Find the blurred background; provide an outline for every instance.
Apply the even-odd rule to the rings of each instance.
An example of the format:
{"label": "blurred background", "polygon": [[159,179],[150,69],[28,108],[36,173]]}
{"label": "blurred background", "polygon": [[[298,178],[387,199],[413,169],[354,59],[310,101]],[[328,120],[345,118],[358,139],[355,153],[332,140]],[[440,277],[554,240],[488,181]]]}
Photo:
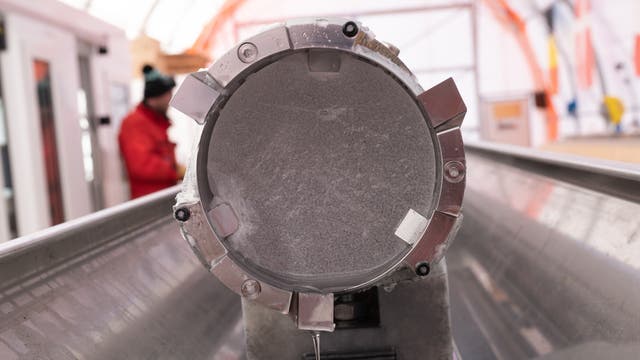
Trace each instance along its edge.
{"label": "blurred background", "polygon": [[[129,200],[129,188],[117,141],[121,119],[142,100],[144,83],[141,67],[152,63],[159,71],[174,76],[179,85],[185,74],[208,66],[234,44],[270,24],[294,17],[347,17],[359,20],[374,32],[377,38],[400,48],[400,56],[426,89],[449,77],[454,77],[469,109],[463,128],[465,141],[486,141],[632,163],[640,161],[640,2],[619,0],[492,0],[446,1],[412,0],[399,1],[329,0],[320,1],[210,0],[40,0],[36,1],[0,0],[0,185],[4,189],[0,209],[0,243]],[[199,126],[178,112],[170,111],[170,139],[176,143],[177,163],[186,164]]]}

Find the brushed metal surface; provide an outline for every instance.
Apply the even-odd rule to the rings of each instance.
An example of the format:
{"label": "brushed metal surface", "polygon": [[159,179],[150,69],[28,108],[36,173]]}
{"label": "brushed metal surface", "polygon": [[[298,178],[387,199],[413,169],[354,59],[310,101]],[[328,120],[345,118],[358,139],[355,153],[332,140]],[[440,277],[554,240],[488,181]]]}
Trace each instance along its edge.
{"label": "brushed metal surface", "polygon": [[[467,191],[464,204],[465,222],[447,255],[453,337],[463,359],[636,359],[640,349],[640,204],[628,198],[590,189],[586,177],[579,186],[560,180],[558,164],[545,168],[553,173],[544,173],[544,163],[522,164],[517,154],[496,156],[468,148]],[[130,203],[0,246],[0,359],[242,359],[244,341],[238,298],[198,264],[169,216],[174,189],[150,199]],[[382,317],[388,316],[384,306],[408,312],[396,320],[405,322],[420,304],[402,302],[402,306],[383,304]],[[405,342],[420,334],[399,323],[383,330],[402,335]],[[624,191],[612,176],[594,182],[592,189],[608,186],[613,193]],[[292,346],[312,346],[307,334],[300,334],[300,339],[288,338]],[[294,323],[288,318],[273,316],[270,321]],[[413,291],[406,298],[417,300]],[[268,311],[253,306],[251,311]],[[358,341],[367,342],[361,334]]]}
{"label": "brushed metal surface", "polygon": [[[453,346],[451,336],[451,327],[448,313],[449,309],[447,270],[446,263],[442,261],[434,265],[429,276],[419,281],[409,281],[400,283],[390,293],[379,288],[380,326],[376,327],[337,329],[333,332],[323,332],[320,337],[321,353],[369,353],[386,349],[394,349],[398,359],[409,360],[435,359],[440,360],[452,360]],[[313,353],[313,344],[309,331],[299,331],[291,319],[284,317],[272,310],[243,299],[242,306],[245,319],[245,332],[247,336],[247,359],[252,360],[300,360],[303,354]],[[356,359],[372,359],[369,357],[352,357]]]}
{"label": "brushed metal surface", "polygon": [[[603,173],[597,181],[589,182],[587,175],[580,178],[582,187],[563,181],[562,171],[574,174],[574,166],[558,166],[562,160],[550,161],[534,151],[521,159],[519,152],[505,153],[497,157],[484,150],[467,148],[468,178],[464,204],[465,220],[458,237],[447,254],[449,268],[451,309],[454,338],[463,358],[480,359],[600,359],[604,358],[637,359],[640,349],[640,203],[608,194],[625,192],[618,180],[619,170]],[[640,189],[640,183],[636,182],[633,188],[625,181],[626,194]],[[579,168],[592,174],[598,171],[582,164]],[[608,193],[590,190],[604,187],[610,188]],[[633,177],[625,170],[624,176],[630,181]]]}
{"label": "brushed metal surface", "polygon": [[23,359],[243,359],[244,339],[242,329],[240,304],[236,296],[221,284],[197,262],[170,216],[175,189],[93,215],[60,227],[51,228],[0,249],[0,360]]}

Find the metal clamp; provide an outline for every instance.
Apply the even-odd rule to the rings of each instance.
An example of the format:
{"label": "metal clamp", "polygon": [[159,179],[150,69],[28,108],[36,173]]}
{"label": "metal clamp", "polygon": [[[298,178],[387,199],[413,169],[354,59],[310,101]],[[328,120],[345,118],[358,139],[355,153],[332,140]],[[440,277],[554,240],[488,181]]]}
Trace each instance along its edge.
{"label": "metal clamp", "polygon": [[[302,49],[336,49],[364,58],[382,68],[404,85],[415,98],[432,128],[437,157],[437,171],[440,181],[437,206],[432,214],[419,214],[410,219],[413,225],[399,230],[404,240],[412,246],[409,252],[395,264],[374,278],[343,290],[348,291],[365,288],[376,284],[402,267],[408,267],[423,275],[428,274],[428,264],[439,261],[460,223],[466,173],[466,165],[460,127],[467,109],[452,79],[448,79],[424,92],[413,75],[399,59],[397,49],[378,41],[370,31],[359,23],[343,19],[302,19],[275,26],[243,42],[226,53],[207,70],[191,74],[182,84],[172,100],[171,105],[201,124],[207,123],[219,110],[225,99],[231,96],[243,78],[278,58]],[[176,205],[174,209],[183,234],[198,257],[226,286],[240,295],[283,313],[289,312],[294,291],[261,281],[261,274],[255,274],[229,256],[223,238],[236,230],[238,225],[231,208],[220,208],[212,214],[207,213],[200,200]],[[298,325],[301,329],[333,331],[333,295],[300,292],[297,303]],[[189,193],[200,194],[198,183],[194,181]],[[198,163],[207,163],[199,159],[207,154],[199,153]]]}

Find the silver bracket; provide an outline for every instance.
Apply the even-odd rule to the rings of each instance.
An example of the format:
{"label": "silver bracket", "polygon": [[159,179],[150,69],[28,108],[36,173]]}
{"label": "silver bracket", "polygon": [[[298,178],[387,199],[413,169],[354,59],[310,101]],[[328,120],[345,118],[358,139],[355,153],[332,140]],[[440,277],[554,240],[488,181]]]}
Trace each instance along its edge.
{"label": "silver bracket", "polygon": [[299,330],[322,331],[326,331],[331,332],[335,330],[334,317],[334,297],[333,293],[326,294],[308,293],[298,293],[298,307],[297,326]]}

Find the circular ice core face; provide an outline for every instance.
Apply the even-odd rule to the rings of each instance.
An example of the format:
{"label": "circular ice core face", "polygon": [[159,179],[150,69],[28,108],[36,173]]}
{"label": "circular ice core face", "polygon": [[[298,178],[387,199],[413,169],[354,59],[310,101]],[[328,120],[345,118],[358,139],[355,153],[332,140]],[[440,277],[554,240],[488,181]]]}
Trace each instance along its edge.
{"label": "circular ice core face", "polygon": [[408,252],[410,244],[393,234],[410,208],[428,219],[433,209],[436,184],[436,157],[430,128],[411,94],[380,67],[346,53],[333,50],[298,52],[288,55],[248,76],[221,110],[213,128],[207,159],[207,175],[215,203],[229,203],[239,219],[239,229],[224,240],[232,256],[257,271],[292,289],[314,287],[320,289],[354,286],[380,273]]}

